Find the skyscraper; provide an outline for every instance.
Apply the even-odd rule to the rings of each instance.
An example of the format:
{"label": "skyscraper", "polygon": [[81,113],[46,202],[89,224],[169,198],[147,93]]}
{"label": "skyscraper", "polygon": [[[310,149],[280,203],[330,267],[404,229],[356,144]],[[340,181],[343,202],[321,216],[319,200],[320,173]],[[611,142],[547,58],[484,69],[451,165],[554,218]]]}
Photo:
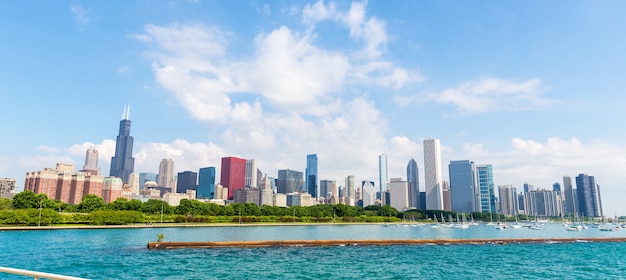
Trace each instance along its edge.
{"label": "skyscraper", "polygon": [[501,185],[498,186],[500,202],[500,211],[506,216],[512,216],[517,215],[517,211],[518,207],[517,208],[518,199],[517,195],[516,188],[510,185]]}
{"label": "skyscraper", "polygon": [[495,194],[493,176],[492,165],[480,165],[476,167],[477,171],[477,180],[479,191],[479,196],[480,208],[480,212],[491,213],[495,213]]}
{"label": "skyscraper", "polygon": [[228,199],[231,200],[233,199],[234,191],[245,187],[245,178],[246,160],[241,158],[233,157],[223,157],[221,164],[221,175],[220,180],[222,185],[228,189]]}
{"label": "skyscraper", "polygon": [[602,217],[603,215],[601,199],[600,192],[600,187],[596,182],[594,176],[585,174],[580,174],[576,178],[576,182],[578,202],[578,207],[579,215],[585,217]]}
{"label": "skyscraper", "polygon": [[196,197],[200,199],[214,199],[215,195],[215,185],[216,171],[215,167],[206,167],[204,168],[200,168],[199,171],[198,187]]}
{"label": "skyscraper", "polygon": [[557,192],[540,188],[539,189],[530,191],[525,193],[525,204],[525,214],[531,216],[558,217],[562,215],[562,209],[561,199]]}
{"label": "skyscraper", "polygon": [[299,171],[295,171],[287,169],[285,170],[278,170],[278,177],[277,192],[285,194],[297,192],[301,192],[303,185],[303,173]]}
{"label": "skyscraper", "polygon": [[176,187],[175,183],[174,174],[174,161],[171,159],[162,159],[159,166],[159,171],[157,179],[158,179],[158,183],[159,187],[164,188],[169,188],[171,192],[176,192],[175,187]]}
{"label": "skyscraper", "polygon": [[449,168],[451,204],[452,211],[470,213],[476,211],[475,207],[476,205],[476,199],[478,196],[478,192],[476,186],[476,171],[474,162],[467,160],[461,160],[457,161],[450,161]]}
{"label": "skyscraper", "polygon": [[400,178],[391,178],[389,186],[389,205],[399,211],[405,211],[409,204],[409,198],[408,183]]}
{"label": "skyscraper", "polygon": [[527,192],[529,192],[534,190],[534,185],[533,185],[529,183],[524,183],[523,186],[525,194]]}
{"label": "skyscraper", "polygon": [[572,179],[570,176],[566,175],[564,176],[563,177],[563,189],[564,195],[563,193],[565,203],[564,204],[565,213],[568,214],[574,214],[578,213],[578,209],[577,205],[578,203],[576,197],[576,190],[573,188],[572,183]]}
{"label": "skyscraper", "polygon": [[349,203],[345,203],[348,205],[353,206],[353,203],[355,199],[355,176],[353,175],[349,175],[345,180],[345,184],[346,196],[348,199]]}
{"label": "skyscraper", "polygon": [[246,160],[246,171],[245,186],[248,187],[257,188],[257,182],[258,184],[257,175],[257,171],[256,160],[254,159],[248,159],[250,160]]}
{"label": "skyscraper", "polygon": [[86,172],[92,175],[100,175],[100,169],[98,166],[98,150],[92,147],[91,147],[86,151],[85,162],[85,163],[82,170],[80,171]]}
{"label": "skyscraper", "polygon": [[442,183],[441,160],[440,143],[438,139],[426,139],[423,141],[424,151],[424,159],[425,181],[426,209],[431,210],[443,210],[443,194]]}
{"label": "skyscraper", "polygon": [[319,197],[324,198],[326,201],[327,202],[328,197],[329,199],[329,194],[334,183],[334,181],[330,180],[320,180]]}
{"label": "skyscraper", "polygon": [[130,117],[130,108],[126,107],[123,113],[119,128],[119,132],[116,141],[115,155],[111,158],[110,176],[121,178],[123,183],[128,183],[128,177],[134,170],[134,159],[132,156],[133,142],[133,138],[130,134],[130,128],[131,124]]}
{"label": "skyscraper", "polygon": [[374,185],[369,181],[363,181],[365,182],[362,186],[362,201],[363,207],[368,207],[366,206],[374,205],[376,200],[375,192],[376,192]]}
{"label": "skyscraper", "polygon": [[418,166],[415,160],[411,158],[407,165],[407,179],[409,195],[409,207],[413,207],[420,210],[419,195],[419,181]]}
{"label": "skyscraper", "polygon": [[[386,154],[382,154],[380,155],[379,156],[379,192],[383,192],[387,191],[389,180],[388,175],[387,156]],[[381,195],[381,201],[385,201],[384,200]]]}
{"label": "skyscraper", "polygon": [[177,178],[177,184],[176,193],[186,193],[187,190],[197,190],[197,178],[198,174],[196,172],[190,171],[186,171],[182,172],[179,172]]}
{"label": "skyscraper", "polygon": [[316,154],[308,154],[307,157],[307,163],[305,171],[305,177],[306,191],[313,197],[319,197],[318,188],[318,159]]}

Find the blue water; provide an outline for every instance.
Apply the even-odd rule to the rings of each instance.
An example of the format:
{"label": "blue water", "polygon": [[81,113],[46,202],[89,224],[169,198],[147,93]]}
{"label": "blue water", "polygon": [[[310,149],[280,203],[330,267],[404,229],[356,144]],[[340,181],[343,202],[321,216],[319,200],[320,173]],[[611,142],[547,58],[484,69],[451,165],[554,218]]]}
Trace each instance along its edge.
{"label": "blue water", "polygon": [[[146,249],[147,242],[156,240],[157,234],[164,233],[166,241],[202,241],[306,239],[397,239],[539,237],[626,237],[626,230],[615,232],[601,232],[596,229],[589,229],[578,232],[566,231],[562,226],[554,224],[541,231],[522,229],[497,230],[484,226],[469,229],[413,227],[384,227],[380,225],[286,226],[121,229],[26,231],[0,231],[0,266],[5,266],[96,279],[350,279],[536,279],[540,278],[561,279],[626,279],[626,243],[608,243],[596,242],[582,243],[483,245],[422,245],[339,247],[289,247],[154,250]],[[29,279],[1,273],[0,279]]]}

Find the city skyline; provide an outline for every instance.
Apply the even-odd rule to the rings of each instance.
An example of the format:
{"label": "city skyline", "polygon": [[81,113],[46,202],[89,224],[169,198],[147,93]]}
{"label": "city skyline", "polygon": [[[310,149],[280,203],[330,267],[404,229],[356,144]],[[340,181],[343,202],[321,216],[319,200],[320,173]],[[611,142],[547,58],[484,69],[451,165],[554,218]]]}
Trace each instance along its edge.
{"label": "city skyline", "polygon": [[156,173],[161,158],[173,158],[178,172],[219,165],[222,156],[252,157],[263,172],[271,174],[280,169],[305,170],[304,156],[315,152],[319,159],[318,178],[343,182],[346,175],[378,183],[377,155],[387,154],[389,178],[404,177],[407,159],[415,158],[422,171],[423,139],[440,138],[442,164],[455,160],[471,160],[477,165],[492,164],[495,185],[512,185],[521,191],[523,182],[547,188],[566,175],[593,174],[602,188],[604,213],[626,214],[623,187],[626,181],[626,132],[614,128],[615,120],[625,119],[626,85],[620,82],[626,44],[626,22],[620,12],[626,8],[626,3],[570,1],[515,3],[488,1],[478,3],[420,2],[393,2],[372,0],[366,2],[322,1],[230,3],[195,1],[109,2],[4,2],[0,20],[2,76],[6,78],[0,90],[8,106],[0,112],[8,136],[0,139],[0,177],[15,177],[19,189],[23,189],[25,173],[65,161],[82,167],[86,149],[94,146],[99,152],[101,174],[108,174],[115,147],[115,133],[120,110],[124,104],[132,104],[135,171]]}

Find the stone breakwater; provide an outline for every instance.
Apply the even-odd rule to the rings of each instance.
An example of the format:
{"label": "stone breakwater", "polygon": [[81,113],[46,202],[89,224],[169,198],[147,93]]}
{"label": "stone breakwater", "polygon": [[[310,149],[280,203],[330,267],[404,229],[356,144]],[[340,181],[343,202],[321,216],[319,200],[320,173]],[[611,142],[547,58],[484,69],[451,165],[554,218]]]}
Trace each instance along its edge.
{"label": "stone breakwater", "polygon": [[626,242],[626,237],[608,238],[595,238],[510,238],[488,239],[433,239],[379,240],[272,240],[250,241],[231,241],[209,242],[148,242],[148,249],[170,249],[193,248],[244,248],[267,247],[302,247],[325,246],[378,246],[401,245],[441,245],[464,244],[504,244],[527,243],[555,243],[578,242]]}

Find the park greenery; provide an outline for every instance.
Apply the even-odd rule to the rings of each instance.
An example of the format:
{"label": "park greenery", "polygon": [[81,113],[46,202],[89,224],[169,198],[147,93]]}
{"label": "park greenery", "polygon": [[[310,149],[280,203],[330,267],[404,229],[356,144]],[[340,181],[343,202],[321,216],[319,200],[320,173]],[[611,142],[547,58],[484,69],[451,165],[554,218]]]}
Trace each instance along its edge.
{"label": "park greenery", "polygon": [[[373,223],[410,221],[421,222],[432,222],[435,217],[441,222],[442,217],[448,220],[458,217],[456,212],[417,209],[401,212],[387,205],[382,206],[374,205],[363,207],[340,204],[332,205],[325,204],[305,207],[296,206],[288,207],[281,207],[265,205],[261,206],[251,203],[233,203],[225,206],[196,200],[183,199],[178,206],[172,206],[161,200],[151,199],[145,202],[120,198],[108,204],[100,197],[87,194],[79,204],[73,205],[50,199],[44,194],[35,194],[28,190],[15,195],[13,199],[0,198],[0,224],[12,226],[83,225],[122,225],[144,223],[297,223]],[[480,221],[505,221],[504,215],[474,212],[463,216]],[[528,217],[520,215],[519,219],[524,220]],[[516,218],[507,217],[510,221]]]}

